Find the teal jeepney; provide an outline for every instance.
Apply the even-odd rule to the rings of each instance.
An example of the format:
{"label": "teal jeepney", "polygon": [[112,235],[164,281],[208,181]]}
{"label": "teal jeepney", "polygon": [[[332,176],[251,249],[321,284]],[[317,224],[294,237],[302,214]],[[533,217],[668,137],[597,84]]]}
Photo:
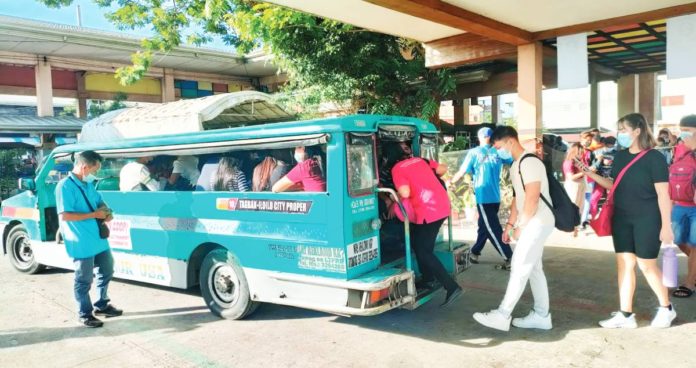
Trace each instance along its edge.
{"label": "teal jeepney", "polygon": [[[46,267],[72,269],[72,263],[61,240],[55,195],[56,184],[71,171],[74,153],[92,149],[105,157],[96,186],[114,213],[109,241],[115,260],[115,277],[183,289],[199,285],[205,302],[214,314],[230,319],[241,319],[253,312],[259,303],[272,303],[305,308],[343,315],[374,315],[396,308],[414,308],[428,301],[436,290],[417,290],[415,282],[419,272],[408,239],[408,221],[399,225],[405,241],[400,254],[387,260],[383,255],[380,235],[379,196],[397,197],[393,189],[378,187],[378,169],[381,144],[388,141],[406,141],[412,144],[416,155],[433,158],[437,155],[437,129],[428,122],[408,117],[356,115],[345,117],[271,124],[95,143],[83,143],[58,147],[47,158],[32,179],[23,179],[19,185],[27,191],[1,202],[0,230],[3,250],[17,271],[34,274]],[[291,163],[291,150],[297,146],[320,146],[325,158],[326,192],[239,192],[215,191],[206,185],[219,157],[232,154],[245,158],[273,151],[287,153]],[[139,157],[178,156],[198,156],[201,185],[192,191],[119,191],[119,172],[123,165]],[[445,227],[435,253],[454,276],[466,269],[468,246],[453,242]]]}

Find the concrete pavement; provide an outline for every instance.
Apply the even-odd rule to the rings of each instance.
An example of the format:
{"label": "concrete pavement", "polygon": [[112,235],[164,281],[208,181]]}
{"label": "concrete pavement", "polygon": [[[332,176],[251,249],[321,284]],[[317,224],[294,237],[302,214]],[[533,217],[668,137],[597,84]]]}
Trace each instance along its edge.
{"label": "concrete pavement", "polygon": [[[444,295],[437,296],[434,302],[414,311],[396,310],[379,316],[349,318],[282,306],[263,305],[249,319],[242,321],[221,320],[209,313],[197,291],[180,291],[124,281],[114,281],[110,290],[114,304],[125,310],[125,316],[106,320],[104,329],[86,329],[76,325],[71,271],[49,270],[40,275],[28,276],[16,273],[6,258],[0,259],[0,367],[380,367],[696,367],[696,298],[673,301],[679,315],[675,328],[656,330],[647,327],[657,302],[640,275],[635,303],[640,327],[635,330],[618,331],[600,329],[596,323],[618,307],[614,260],[610,241],[582,234],[577,238],[555,233],[547,246],[544,261],[551,294],[554,329],[548,332],[513,329],[508,334],[478,326],[471,317],[472,313],[495,308],[502,298],[508,274],[492,267],[499,259],[489,244],[484,252],[481,265],[474,265],[459,280],[467,292],[448,310],[437,307]],[[514,315],[525,315],[531,307],[531,296],[527,291]],[[472,233],[469,227],[456,227],[459,237]],[[685,258],[680,256],[680,274],[685,272]]]}

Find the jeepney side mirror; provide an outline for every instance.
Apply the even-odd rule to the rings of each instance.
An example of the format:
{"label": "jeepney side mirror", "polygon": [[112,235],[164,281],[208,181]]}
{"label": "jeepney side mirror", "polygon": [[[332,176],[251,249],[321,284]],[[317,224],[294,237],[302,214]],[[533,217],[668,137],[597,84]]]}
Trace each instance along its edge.
{"label": "jeepney side mirror", "polygon": [[20,178],[19,181],[19,185],[18,185],[20,190],[24,190],[35,191],[36,187],[34,178]]}

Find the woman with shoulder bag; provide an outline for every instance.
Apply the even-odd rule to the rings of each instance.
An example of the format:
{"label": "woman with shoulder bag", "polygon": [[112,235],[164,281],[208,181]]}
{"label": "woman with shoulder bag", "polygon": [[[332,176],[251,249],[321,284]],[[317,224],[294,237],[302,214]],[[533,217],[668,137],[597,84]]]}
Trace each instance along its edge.
{"label": "woman with shoulder bag", "polygon": [[612,317],[599,323],[603,328],[636,328],[637,324],[633,310],[633,300],[636,283],[635,268],[637,264],[659,301],[659,306],[650,326],[658,328],[668,328],[676,317],[676,313],[671,304],[667,288],[663,284],[661,271],[656,262],[662,243],[671,244],[674,238],[671,222],[671,202],[669,192],[669,179],[668,168],[663,156],[654,149],[656,143],[642,114],[634,113],[622,117],[618,123],[618,144],[627,149],[616,153],[610,179],[591,171],[586,165],[578,164],[588,177],[596,181],[598,185],[612,191],[614,213],[611,219],[612,236],[617,260],[620,303],[620,311],[612,313]]}

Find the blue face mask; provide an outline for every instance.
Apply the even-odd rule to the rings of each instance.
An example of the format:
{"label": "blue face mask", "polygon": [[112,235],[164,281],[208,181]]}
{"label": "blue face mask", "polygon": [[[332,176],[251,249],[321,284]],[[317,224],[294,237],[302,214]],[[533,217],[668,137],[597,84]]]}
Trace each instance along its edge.
{"label": "blue face mask", "polygon": [[498,154],[501,159],[511,159],[512,157],[511,152],[505,148],[501,148],[497,150]]}
{"label": "blue face mask", "polygon": [[679,134],[679,138],[683,140],[692,138],[693,136],[693,132],[683,131]]}
{"label": "blue face mask", "polygon": [[633,143],[633,138],[627,133],[619,133],[617,136],[617,141],[619,145],[625,148],[630,148]]}

